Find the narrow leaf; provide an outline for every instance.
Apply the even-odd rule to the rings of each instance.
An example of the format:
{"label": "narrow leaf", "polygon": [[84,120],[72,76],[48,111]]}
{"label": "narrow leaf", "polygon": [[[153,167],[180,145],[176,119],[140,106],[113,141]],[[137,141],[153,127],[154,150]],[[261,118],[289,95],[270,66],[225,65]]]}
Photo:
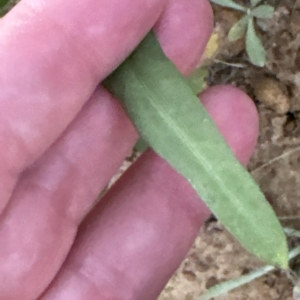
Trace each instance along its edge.
{"label": "narrow leaf", "polygon": [[250,273],[231,280],[226,281],[216,285],[212,287],[206,292],[201,296],[197,299],[200,300],[209,300],[215,297],[216,297],[228,294],[230,291],[243,285],[249,283],[254,280],[268,273],[269,272],[274,270],[275,268],[274,266],[270,266],[268,265],[254,271]]}
{"label": "narrow leaf", "polygon": [[254,26],[253,22],[253,18],[249,18],[248,20],[248,24],[246,36],[246,50],[252,63],[257,66],[262,67],[264,66],[266,59],[266,53],[261,41],[257,35]]}
{"label": "narrow leaf", "polygon": [[300,253],[300,246],[296,246],[296,247],[292,249],[289,253],[289,260],[293,259],[299,255]]}
{"label": "narrow leaf", "polygon": [[231,0],[211,0],[211,2],[219,5],[225,7],[231,8],[245,12],[247,11],[247,8],[243,7],[245,6],[240,5],[235,2]]}
{"label": "narrow leaf", "polygon": [[108,90],[122,101],[128,114],[142,136],[157,153],[165,159],[180,173],[186,178],[219,219],[236,238],[250,251],[266,262],[286,268],[287,264],[287,244],[283,230],[272,208],[253,179],[243,166],[239,163],[221,135],[213,121],[199,100],[175,66],[164,54],[153,32],[151,32],[133,53],[104,83]]}
{"label": "narrow leaf", "polygon": [[297,237],[300,238],[300,231],[297,230],[292,228],[286,227],[283,228],[287,236],[293,237]]}
{"label": "narrow leaf", "polygon": [[250,4],[251,2],[251,7],[254,7],[262,1],[263,0],[251,0]]}
{"label": "narrow leaf", "polygon": [[250,15],[257,18],[271,18],[273,16],[274,12],[274,7],[273,7],[269,5],[261,5],[251,10]]}
{"label": "narrow leaf", "polygon": [[237,22],[232,26],[229,32],[228,37],[229,41],[233,42],[243,37],[247,29],[248,19],[249,18],[247,14],[246,16],[243,17]]}
{"label": "narrow leaf", "polygon": [[0,0],[0,9],[4,7],[10,0]]}
{"label": "narrow leaf", "polygon": [[0,0],[0,17],[2,17],[10,10],[20,1],[18,0]]}
{"label": "narrow leaf", "polygon": [[[230,291],[243,285],[249,283],[254,280],[276,269],[275,268],[274,266],[265,266],[263,267],[258,269],[245,275],[241,276],[240,277],[223,282],[212,287],[206,292],[201,296],[197,299],[200,300],[208,300],[213,298],[216,297],[228,294]],[[300,254],[300,247],[298,246],[294,248],[289,252],[289,260],[294,258]]]}

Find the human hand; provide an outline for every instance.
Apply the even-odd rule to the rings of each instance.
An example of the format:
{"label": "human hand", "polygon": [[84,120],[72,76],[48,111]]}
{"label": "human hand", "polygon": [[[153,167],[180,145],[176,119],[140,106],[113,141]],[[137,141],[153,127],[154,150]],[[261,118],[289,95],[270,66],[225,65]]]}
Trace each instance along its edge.
{"label": "human hand", "polygon": [[[197,65],[211,32],[212,16],[208,2],[203,0],[143,0],[88,0],[84,1],[58,0],[24,0],[1,20],[0,41],[0,81],[1,87],[0,110],[0,212],[0,300],[30,300],[155,299],[192,244],[209,211],[186,181],[158,156],[149,149],[101,201],[85,219],[86,214],[92,209],[96,198],[131,150],[138,136],[118,102],[98,84],[128,55],[154,24],[164,50],[183,73],[187,74]],[[233,88],[223,86],[210,89],[203,94],[202,99],[235,153],[243,163],[247,162],[253,150],[258,132],[256,111],[250,99],[243,93]]]}

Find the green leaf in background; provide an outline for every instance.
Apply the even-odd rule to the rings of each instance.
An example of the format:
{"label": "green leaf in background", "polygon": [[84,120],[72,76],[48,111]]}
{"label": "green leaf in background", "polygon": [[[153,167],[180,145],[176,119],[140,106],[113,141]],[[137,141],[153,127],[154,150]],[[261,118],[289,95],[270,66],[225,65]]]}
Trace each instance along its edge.
{"label": "green leaf in background", "polygon": [[240,5],[235,2],[231,0],[211,0],[211,2],[219,5],[222,6],[226,7],[231,8],[245,12],[247,11],[247,8],[243,7],[245,6]]}
{"label": "green leaf in background", "polygon": [[256,7],[256,5],[260,3],[262,0],[251,0],[250,3],[251,3],[251,7]]}
{"label": "green leaf in background", "polygon": [[209,73],[207,68],[201,67],[203,68],[198,68],[187,78],[188,82],[189,85],[195,94],[196,95],[197,95],[205,89],[206,85],[207,85],[205,80]]}
{"label": "green leaf in background", "polygon": [[124,63],[105,80],[104,84],[111,93],[121,100],[129,116],[142,136],[156,152],[185,177],[217,217],[242,244],[247,249],[266,262],[287,269],[288,255],[286,238],[282,228],[272,208],[249,173],[237,160],[209,115],[187,82],[174,65],[164,54],[153,32],[150,32],[133,53],[128,57]]}
{"label": "green leaf in background", "polygon": [[274,7],[273,7],[269,5],[261,5],[251,10],[250,15],[257,18],[271,18],[273,16],[274,12]]}
{"label": "green leaf in background", "polygon": [[246,36],[246,50],[252,63],[257,66],[262,67],[265,65],[266,57],[266,52],[263,46],[261,41],[257,35],[254,26],[253,22],[253,18],[249,18],[248,21],[247,31]]}
{"label": "green leaf in background", "polygon": [[2,17],[11,9],[21,0],[0,0],[0,17]]}
{"label": "green leaf in background", "polygon": [[0,0],[0,9],[4,7],[10,0]]}
{"label": "green leaf in background", "polygon": [[273,266],[267,265],[248,274],[223,282],[212,287],[210,289],[197,299],[198,300],[210,300],[223,295],[227,295],[230,291],[239,287],[245,284],[249,283],[258,278],[274,270],[276,268]]}
{"label": "green leaf in background", "polygon": [[[232,290],[242,286],[243,285],[249,283],[258,278],[276,269],[275,268],[274,266],[268,266],[268,265],[262,267],[247,274],[227,281],[222,282],[212,287],[196,300],[208,300],[213,299],[220,296],[228,294]],[[293,259],[299,255],[300,253],[300,246],[298,246],[294,248],[289,252],[289,260]]]}
{"label": "green leaf in background", "polygon": [[249,19],[248,15],[246,15],[243,17],[237,22],[232,26],[228,34],[228,37],[229,41],[233,42],[243,37],[247,29],[248,19]]}

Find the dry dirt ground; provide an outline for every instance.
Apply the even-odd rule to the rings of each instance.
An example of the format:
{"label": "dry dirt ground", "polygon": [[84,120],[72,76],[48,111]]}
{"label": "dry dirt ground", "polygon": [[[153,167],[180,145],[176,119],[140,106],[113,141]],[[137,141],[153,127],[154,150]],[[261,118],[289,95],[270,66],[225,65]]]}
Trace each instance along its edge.
{"label": "dry dirt ground", "polygon": [[[219,34],[220,42],[218,54],[211,63],[208,80],[210,84],[227,83],[240,87],[254,99],[260,115],[260,135],[258,145],[251,162],[248,167],[279,216],[283,218],[282,223],[286,226],[300,229],[300,77],[300,1],[290,0],[275,1],[269,0],[265,2],[276,7],[276,11],[272,19],[257,21],[257,28],[267,51],[267,65],[263,68],[257,68],[250,64],[244,50],[244,41],[240,40],[234,44],[228,42],[226,38],[229,28],[239,19],[240,13],[214,5],[215,17],[215,32]],[[201,231],[189,254],[160,296],[158,300],[188,300],[197,299],[202,292],[219,282],[245,274],[261,265],[254,257],[246,252],[226,231],[217,221],[212,218]],[[293,285],[284,272],[275,271],[218,299],[239,300],[292,300]],[[292,240],[293,245],[300,242],[296,240]],[[246,0],[237,2],[246,4]]]}

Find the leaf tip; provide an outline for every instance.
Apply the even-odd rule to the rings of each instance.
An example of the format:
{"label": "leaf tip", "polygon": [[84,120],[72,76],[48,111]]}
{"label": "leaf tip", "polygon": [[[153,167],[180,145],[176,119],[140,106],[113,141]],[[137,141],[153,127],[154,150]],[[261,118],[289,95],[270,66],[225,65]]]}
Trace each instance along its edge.
{"label": "leaf tip", "polygon": [[288,248],[286,240],[284,243],[282,243],[276,252],[276,253],[272,259],[271,263],[275,266],[280,268],[284,270],[287,270],[289,266],[289,255]]}

